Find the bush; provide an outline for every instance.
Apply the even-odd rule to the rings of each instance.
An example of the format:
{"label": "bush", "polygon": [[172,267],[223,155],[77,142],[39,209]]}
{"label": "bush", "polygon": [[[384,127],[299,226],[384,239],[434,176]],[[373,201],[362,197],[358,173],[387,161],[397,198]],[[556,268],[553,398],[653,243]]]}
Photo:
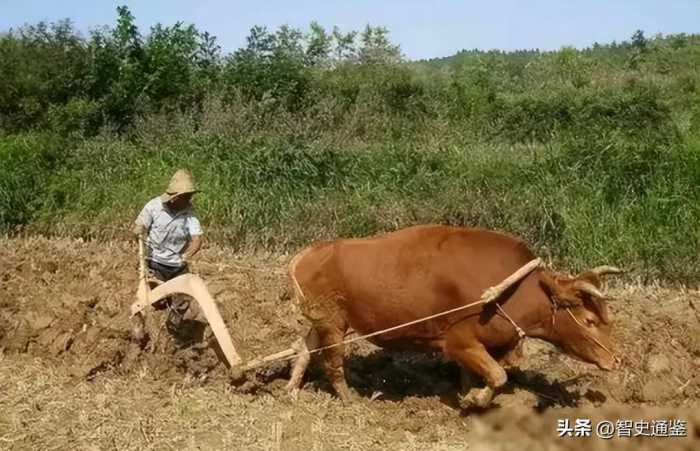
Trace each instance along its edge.
{"label": "bush", "polygon": [[102,123],[101,108],[98,102],[84,99],[71,99],[66,105],[51,105],[47,114],[49,127],[53,132],[64,136],[75,133],[79,135],[85,135],[89,136],[97,134]]}
{"label": "bush", "polygon": [[669,108],[662,100],[661,92],[653,86],[634,83],[628,86],[595,90],[585,90],[563,89],[549,93],[537,92],[508,96],[504,95],[498,96],[497,105],[489,111],[492,116],[489,120],[494,126],[487,135],[492,139],[505,140],[510,143],[533,142],[546,143],[558,136],[563,137],[571,143],[578,142],[581,148],[600,147],[608,145],[611,139],[622,138],[644,143],[649,146],[667,145],[675,141],[679,136]]}
{"label": "bush", "polygon": [[65,149],[67,144],[59,138],[49,135],[32,134],[0,138],[0,231],[7,231],[30,223],[47,200],[46,195],[51,178],[52,171],[61,165],[65,157]]}

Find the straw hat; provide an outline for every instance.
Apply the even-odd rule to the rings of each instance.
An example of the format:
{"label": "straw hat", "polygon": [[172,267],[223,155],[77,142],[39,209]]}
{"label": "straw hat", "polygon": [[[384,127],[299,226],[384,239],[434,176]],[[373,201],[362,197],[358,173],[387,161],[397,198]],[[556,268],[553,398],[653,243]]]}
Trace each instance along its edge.
{"label": "straw hat", "polygon": [[200,191],[195,188],[193,177],[190,171],[186,169],[178,169],[172,177],[166,190],[160,197],[162,202],[168,202],[180,195],[188,193],[195,193]]}

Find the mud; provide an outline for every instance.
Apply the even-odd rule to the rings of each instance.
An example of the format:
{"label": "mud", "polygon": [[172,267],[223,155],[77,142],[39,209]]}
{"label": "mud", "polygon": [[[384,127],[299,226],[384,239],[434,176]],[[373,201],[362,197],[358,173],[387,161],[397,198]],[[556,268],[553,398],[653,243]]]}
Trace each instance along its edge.
{"label": "mud", "polygon": [[[187,343],[178,342],[165,330],[165,310],[146,310],[147,344],[131,340],[128,307],[134,301],[138,275],[134,243],[100,243],[63,239],[26,238],[1,240],[0,252],[0,369],[6,396],[0,407],[19,421],[30,418],[40,423],[49,413],[26,413],[22,407],[32,399],[22,398],[16,385],[28,384],[38,391],[41,378],[30,377],[38,371],[52,374],[51,387],[60,386],[53,396],[64,400],[69,412],[82,408],[70,400],[77,386],[110,400],[106,387],[122,384],[154,393],[150,396],[136,389],[112,407],[148,411],[149,403],[157,403],[160,391],[179,385],[182,396],[195,404],[211,399],[206,412],[218,412],[236,425],[250,414],[269,427],[251,435],[250,427],[237,436],[220,436],[221,440],[196,449],[236,446],[252,449],[418,449],[462,449],[470,444],[480,449],[548,449],[668,447],[670,439],[680,448],[698,446],[700,422],[697,412],[700,396],[700,296],[699,291],[640,285],[628,280],[608,289],[615,299],[610,305],[616,337],[624,362],[623,370],[607,373],[565,356],[549,345],[529,338],[526,342],[526,363],[509,371],[509,384],[486,412],[461,412],[457,407],[458,368],[438,355],[390,354],[364,342],[348,346],[346,374],[357,403],[347,408],[329,394],[329,387],[320,369],[312,366],[300,398],[293,403],[282,389],[290,368],[284,361],[257,370],[246,384],[234,384],[205,327],[202,339]],[[236,255],[225,248],[209,247],[201,253],[192,270],[202,276],[219,306],[239,352],[245,360],[285,349],[296,339],[300,325],[283,272],[287,255]],[[674,416],[688,420],[688,438],[558,439],[555,429],[558,418],[665,418]],[[98,448],[189,447],[194,431],[188,436],[140,438],[128,443],[97,442]],[[32,447],[46,439],[40,430],[23,438],[16,423],[0,420],[0,447]],[[205,442],[221,432],[213,426]],[[289,413],[278,419],[280,409]],[[172,420],[182,414],[170,412]]]}

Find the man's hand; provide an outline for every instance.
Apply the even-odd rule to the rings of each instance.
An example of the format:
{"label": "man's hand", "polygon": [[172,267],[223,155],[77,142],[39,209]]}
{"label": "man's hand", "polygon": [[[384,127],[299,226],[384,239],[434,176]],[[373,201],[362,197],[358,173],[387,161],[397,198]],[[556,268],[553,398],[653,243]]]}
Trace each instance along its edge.
{"label": "man's hand", "polygon": [[133,227],[132,228],[132,232],[135,238],[137,239],[145,234],[146,231],[144,226],[141,224],[135,223]]}
{"label": "man's hand", "polygon": [[183,264],[188,263],[197,252],[201,249],[202,243],[202,239],[201,235],[192,236],[191,240],[188,246],[185,251],[181,256]]}

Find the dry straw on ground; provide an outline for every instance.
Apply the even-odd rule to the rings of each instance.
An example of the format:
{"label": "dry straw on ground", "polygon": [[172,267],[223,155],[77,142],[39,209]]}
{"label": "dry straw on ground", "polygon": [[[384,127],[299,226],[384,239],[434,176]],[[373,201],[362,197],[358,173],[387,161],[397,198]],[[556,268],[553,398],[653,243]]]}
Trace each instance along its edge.
{"label": "dry straw on ground", "polygon": [[[348,351],[348,377],[356,402],[346,407],[327,392],[328,386],[318,369],[312,372],[296,403],[282,389],[287,368],[282,365],[258,372],[257,380],[236,388],[211,349],[177,349],[162,328],[163,313],[153,311],[147,318],[153,344],[141,353],[128,339],[128,307],[134,298],[137,276],[135,247],[120,243],[102,243],[34,238],[2,240],[0,259],[0,449],[200,449],[369,450],[373,449],[434,450],[481,449],[491,450],[552,449],[697,449],[700,423],[697,412],[700,396],[700,295],[697,291],[624,282],[610,290],[616,300],[610,303],[617,341],[623,349],[624,369],[610,374],[565,357],[550,346],[534,340],[526,341],[527,363],[509,376],[511,381],[491,411],[464,415],[455,407],[456,368],[436,357],[384,353],[367,344],[352,345]],[[296,337],[297,321],[281,269],[289,256],[235,255],[226,248],[207,248],[195,268],[207,282],[244,358],[285,349]],[[608,440],[556,437],[557,418],[652,419],[678,417],[688,421],[688,438],[620,439]]]}

